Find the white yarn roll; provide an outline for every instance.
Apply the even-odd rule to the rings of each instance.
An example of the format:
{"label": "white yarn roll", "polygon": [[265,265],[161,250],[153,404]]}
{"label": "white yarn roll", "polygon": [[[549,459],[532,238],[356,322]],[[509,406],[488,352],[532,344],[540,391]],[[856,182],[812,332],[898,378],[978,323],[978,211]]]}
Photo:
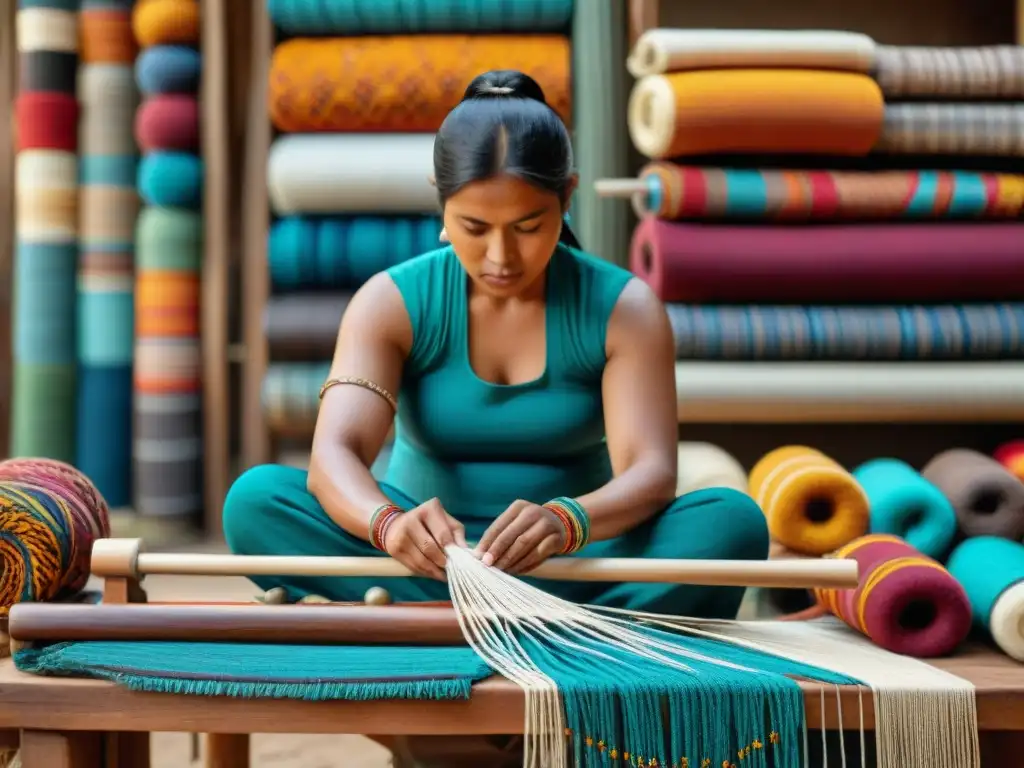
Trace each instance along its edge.
{"label": "white yarn roll", "polygon": [[18,11],[16,19],[16,34],[17,48],[19,52],[49,51],[77,53],[79,44],[78,23],[78,14],[70,11],[48,8],[29,8]]}
{"label": "white yarn roll", "polygon": [[271,207],[277,215],[302,214],[335,214],[355,212],[394,213],[437,213],[438,207],[437,192],[430,180],[433,175],[433,134],[290,134],[278,138],[271,147],[268,162],[267,180]]}
{"label": "white yarn roll", "polygon": [[991,611],[989,618],[989,628],[993,639],[999,648],[1013,659],[1024,662],[1024,581],[1005,590],[997,600]]}
{"label": "white yarn roll", "polygon": [[19,240],[26,242],[68,243],[78,241],[78,159],[75,153],[58,150],[35,149],[18,152],[15,161],[15,220]]}
{"label": "white yarn roll", "polygon": [[721,487],[731,488],[746,493],[748,492],[748,475],[742,465],[730,454],[718,446],[705,442],[680,442],[678,446],[678,466],[677,495],[681,495],[706,488]]}
{"label": "white yarn roll", "polygon": [[735,30],[713,29],[660,29],[647,30],[638,40],[626,64],[634,78],[683,70],[714,68],[775,67],[827,69],[868,72],[874,68],[877,47],[875,41],[866,35],[852,32],[824,30]]}
{"label": "white yarn roll", "polygon": [[101,63],[82,64],[77,71],[77,97],[83,106],[92,105],[112,108],[136,109],[140,99],[135,79],[134,66],[127,64]]}

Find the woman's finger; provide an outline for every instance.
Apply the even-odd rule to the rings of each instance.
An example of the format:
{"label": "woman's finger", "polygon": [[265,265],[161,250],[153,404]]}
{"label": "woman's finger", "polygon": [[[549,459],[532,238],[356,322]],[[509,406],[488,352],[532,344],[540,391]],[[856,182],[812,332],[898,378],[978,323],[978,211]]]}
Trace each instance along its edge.
{"label": "woman's finger", "polygon": [[407,529],[407,535],[413,548],[437,567],[443,569],[446,564],[447,557],[431,531],[427,527],[421,519],[412,519]]}
{"label": "woman's finger", "polygon": [[477,544],[476,549],[478,553],[482,555],[488,551],[496,539],[515,518],[507,510],[490,524]]}
{"label": "woman's finger", "polygon": [[494,562],[495,567],[506,571],[513,569],[520,561],[534,553],[536,548],[550,533],[549,527],[542,521],[536,521],[513,542],[509,546],[503,555]]}
{"label": "woman's finger", "polygon": [[516,540],[534,525],[535,520],[526,516],[517,516],[496,537],[491,545],[484,551],[482,559],[485,565],[494,565],[499,562]]}
{"label": "woman's finger", "polygon": [[429,559],[419,551],[414,550],[407,553],[406,557],[408,561],[406,564],[415,572],[422,576],[445,582],[447,578],[442,568],[438,567]]}
{"label": "woman's finger", "polygon": [[556,534],[548,534],[548,536],[544,539],[534,548],[532,552],[518,562],[510,569],[507,572],[515,575],[524,574],[534,569],[542,563],[557,553],[562,543],[561,538]]}

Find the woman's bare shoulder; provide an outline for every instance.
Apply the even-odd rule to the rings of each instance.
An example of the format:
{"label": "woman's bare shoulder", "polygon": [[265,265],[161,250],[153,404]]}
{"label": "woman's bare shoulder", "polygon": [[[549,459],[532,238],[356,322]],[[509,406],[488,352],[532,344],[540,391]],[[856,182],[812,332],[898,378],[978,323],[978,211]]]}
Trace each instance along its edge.
{"label": "woman's bare shoulder", "polygon": [[386,272],[380,272],[368,279],[354,294],[346,309],[342,322],[342,332],[344,336],[368,343],[393,343],[407,351],[411,345],[412,335],[410,319],[401,293],[395,283]]}

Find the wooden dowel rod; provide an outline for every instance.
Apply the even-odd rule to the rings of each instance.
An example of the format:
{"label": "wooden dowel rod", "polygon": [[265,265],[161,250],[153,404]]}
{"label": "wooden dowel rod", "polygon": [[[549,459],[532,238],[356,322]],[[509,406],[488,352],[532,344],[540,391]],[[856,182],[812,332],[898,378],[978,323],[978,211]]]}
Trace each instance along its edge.
{"label": "wooden dowel rod", "polygon": [[628,198],[635,194],[641,194],[647,191],[647,184],[643,179],[627,178],[621,179],[599,179],[594,182],[595,190],[599,197],[611,197]]}
{"label": "wooden dowel rod", "polygon": [[[625,558],[553,558],[530,573],[531,577],[568,581],[679,583],[706,585],[797,588],[826,587],[856,587],[858,583],[857,564],[854,560],[834,559],[757,561],[737,560],[681,560]],[[95,576],[191,575],[204,576],[249,576],[406,577],[414,574],[397,560],[385,557],[258,556],[221,554],[138,553],[127,567],[114,558],[103,557],[103,540],[99,540],[93,550],[92,571]]]}

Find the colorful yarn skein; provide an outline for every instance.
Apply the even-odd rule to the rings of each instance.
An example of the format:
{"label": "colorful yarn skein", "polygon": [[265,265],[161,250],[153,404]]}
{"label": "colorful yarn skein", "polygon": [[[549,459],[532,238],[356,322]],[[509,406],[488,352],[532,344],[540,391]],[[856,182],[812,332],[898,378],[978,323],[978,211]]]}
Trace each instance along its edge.
{"label": "colorful yarn skein", "polygon": [[952,553],[947,563],[948,570],[964,588],[971,604],[975,625],[983,629],[1003,652],[1018,661],[1024,661],[1024,547],[1021,543],[998,537],[980,536],[963,541]]}
{"label": "colorful yarn skein", "polygon": [[110,524],[107,503],[89,479],[70,465],[50,459],[10,459],[0,463],[0,562],[4,576],[0,586],[0,616],[7,616],[12,605],[18,602],[55,600],[73,595],[84,587],[89,576],[92,546],[95,539],[110,537]]}
{"label": "colorful yarn skein", "polygon": [[751,495],[765,513],[771,538],[795,553],[821,555],[832,551],[867,532],[869,524],[869,502],[863,490],[852,475],[832,459],[817,450],[804,446],[785,446],[769,452],[751,470],[749,486]]}
{"label": "colorful yarn skein", "polygon": [[819,604],[851,627],[861,632],[881,647],[892,652],[922,658],[943,656],[950,653],[965,640],[971,629],[972,615],[971,605],[963,586],[938,562],[924,555],[899,537],[885,534],[870,534],[859,538],[836,551],[832,557],[857,560],[861,581],[856,589],[815,588],[814,595]]}
{"label": "colorful yarn skein", "polygon": [[997,448],[994,454],[993,458],[1009,470],[1015,476],[1022,481],[1024,481],[1024,440],[1016,440],[1004,444]]}
{"label": "colorful yarn skein", "polygon": [[968,449],[951,449],[938,454],[922,469],[922,476],[937,486],[950,501],[956,513],[961,539],[977,536],[998,536],[1016,541],[1024,540],[1024,482],[1015,476],[1004,466],[990,456]]}
{"label": "colorful yarn skein", "polygon": [[924,478],[908,464],[892,458],[880,458],[865,463],[853,470],[852,474],[864,490],[870,503],[870,529],[872,533],[882,533],[898,536],[925,555],[941,560],[948,554],[957,532],[957,519],[952,504],[935,485]]}

